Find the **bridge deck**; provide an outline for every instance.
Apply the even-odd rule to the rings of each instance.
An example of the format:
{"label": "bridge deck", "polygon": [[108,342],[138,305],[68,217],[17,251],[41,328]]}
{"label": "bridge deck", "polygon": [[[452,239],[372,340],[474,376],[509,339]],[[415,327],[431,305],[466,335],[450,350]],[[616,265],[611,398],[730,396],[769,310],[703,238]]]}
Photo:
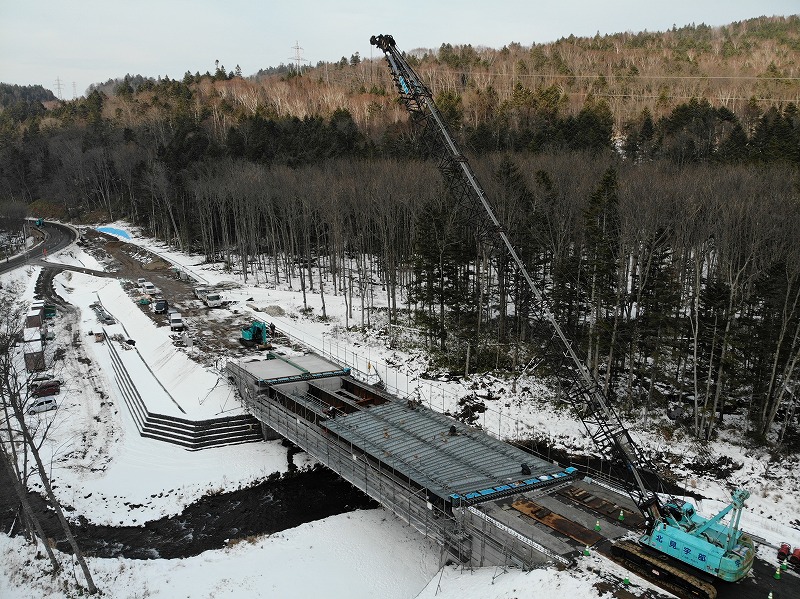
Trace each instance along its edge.
{"label": "bridge deck", "polygon": [[276,398],[282,395],[284,405],[296,405],[292,410],[325,433],[330,434],[426,490],[428,494],[455,505],[476,503],[549,485],[558,479],[570,476],[572,472],[468,426],[450,417],[425,408],[411,401],[403,401],[346,375],[344,369],[320,356],[310,354],[303,356],[241,363],[240,368],[253,380],[253,388]]}
{"label": "bridge deck", "polygon": [[352,413],[327,420],[322,426],[440,497],[472,502],[499,496],[505,492],[520,492],[534,485],[541,485],[565,475],[562,467],[541,459],[441,414],[394,400],[360,409]]}

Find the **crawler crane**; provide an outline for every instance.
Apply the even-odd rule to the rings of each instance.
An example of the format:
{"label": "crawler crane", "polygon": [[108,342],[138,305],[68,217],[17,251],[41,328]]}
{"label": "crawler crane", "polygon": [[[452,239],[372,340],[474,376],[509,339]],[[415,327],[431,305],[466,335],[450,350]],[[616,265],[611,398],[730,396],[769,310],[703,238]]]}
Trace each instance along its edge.
{"label": "crawler crane", "polygon": [[[735,491],[730,504],[713,518],[699,516],[690,503],[672,497],[664,503],[657,492],[663,485],[612,407],[595,377],[578,356],[502,226],[469,164],[450,132],[427,87],[398,50],[392,35],[377,35],[370,38],[371,44],[383,51],[401,99],[415,121],[433,135],[439,166],[453,194],[479,213],[480,206],[531,290],[541,323],[546,323],[554,344],[567,366],[559,373],[567,387],[566,394],[598,448],[612,459],[626,483],[627,491],[645,517],[645,532],[636,542],[622,541],[612,546],[612,554],[630,568],[652,578],[681,594],[708,599],[716,598],[716,590],[711,582],[715,579],[733,582],[741,580],[751,569],[755,553],[754,543],[748,535],[739,529],[741,513],[749,493],[741,489]],[[729,524],[721,522],[729,513]]]}

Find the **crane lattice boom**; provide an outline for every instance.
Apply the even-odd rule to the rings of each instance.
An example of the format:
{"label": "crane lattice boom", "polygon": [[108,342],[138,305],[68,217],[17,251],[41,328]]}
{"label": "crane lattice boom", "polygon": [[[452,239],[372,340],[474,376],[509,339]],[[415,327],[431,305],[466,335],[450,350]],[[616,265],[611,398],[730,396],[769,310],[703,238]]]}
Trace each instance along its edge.
{"label": "crane lattice boom", "polygon": [[557,321],[497,217],[468,161],[459,148],[434,102],[431,92],[397,49],[393,37],[389,35],[378,35],[371,38],[370,42],[384,52],[393,78],[403,101],[409,111],[418,118],[427,120],[437,133],[440,143],[439,159],[440,167],[454,191],[480,203],[494,230],[503,243],[534,296],[543,317],[548,322],[563,353],[572,364],[573,382],[576,389],[571,398],[589,434],[601,450],[622,461],[636,483],[630,490],[634,500],[648,519],[650,527],[660,516],[660,503],[657,495],[645,482],[641,471],[648,470],[646,460],[606,398],[599,384],[576,352]]}

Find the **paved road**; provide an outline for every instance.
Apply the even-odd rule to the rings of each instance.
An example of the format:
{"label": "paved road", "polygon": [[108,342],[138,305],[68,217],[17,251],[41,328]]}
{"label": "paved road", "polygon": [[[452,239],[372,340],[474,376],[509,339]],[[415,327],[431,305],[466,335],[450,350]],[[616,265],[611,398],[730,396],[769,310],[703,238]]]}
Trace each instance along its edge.
{"label": "paved road", "polygon": [[43,226],[36,228],[44,238],[32,248],[26,251],[25,253],[0,263],[0,273],[6,272],[24,265],[68,246],[76,240],[77,236],[73,229],[64,225],[46,222]]}

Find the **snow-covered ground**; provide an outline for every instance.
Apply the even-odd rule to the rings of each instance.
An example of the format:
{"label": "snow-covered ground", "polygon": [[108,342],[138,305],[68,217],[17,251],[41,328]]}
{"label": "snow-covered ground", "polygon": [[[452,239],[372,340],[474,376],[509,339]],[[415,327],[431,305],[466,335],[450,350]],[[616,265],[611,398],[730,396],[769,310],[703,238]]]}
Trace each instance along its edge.
{"label": "snow-covered ground", "polygon": [[[190,412],[200,419],[239,410],[237,401],[216,370],[200,366],[172,345],[167,327],[158,327],[142,314],[117,280],[67,272],[55,277],[57,293],[81,310],[74,322],[65,317],[56,320],[56,340],[83,339],[75,355],[67,354],[60,377],[67,380],[58,411],[41,415],[55,420],[42,456],[51,464],[58,498],[94,524],[135,525],[178,513],[203,495],[249,486],[287,468],[285,449],[277,442],[250,444],[193,452],[139,436],[112,375],[107,347],[88,334],[100,329],[90,304],[99,300],[119,323],[106,326],[106,334],[136,339],[136,347],[125,352],[126,366],[162,413]],[[389,597],[500,598],[599,597],[603,573],[622,574],[617,566],[597,556],[582,559],[576,571],[545,569],[527,573],[491,568],[468,570],[440,565],[440,550],[383,509],[340,515],[275,534],[233,543],[228,547],[183,560],[88,559],[97,584],[108,597],[249,597],[260,594],[278,597]],[[146,247],[202,281],[226,286],[225,297],[239,313],[273,321],[278,328],[317,351],[359,369],[365,377],[381,377],[391,391],[418,398],[436,410],[455,410],[457,400],[470,392],[469,385],[490,386],[494,397],[479,422],[485,429],[509,439],[540,434],[556,446],[590,454],[594,451],[578,420],[553,410],[545,386],[529,377],[517,382],[517,393],[511,393],[511,381],[478,376],[468,383],[432,381],[421,377],[427,366],[418,355],[387,349],[376,332],[346,332],[343,296],[326,293],[327,320],[302,316],[303,299],[298,285],[264,285],[243,284],[241,277],[202,263],[202,258],[176,252],[145,238],[122,222],[110,226],[131,236],[125,240]],[[673,470],[691,487],[709,498],[697,506],[704,513],[716,513],[730,497],[731,485],[743,485],[753,493],[743,516],[744,528],[774,544],[784,541],[800,546],[800,484],[793,460],[771,461],[766,451],[747,449],[723,441],[699,448],[691,439],[663,438],[640,429],[636,435],[644,447],[674,462]],[[0,598],[64,597],[64,582],[43,574],[47,561],[32,559],[35,550],[18,538],[0,537]],[[699,476],[686,464],[727,455],[739,465],[725,482]],[[39,268],[26,267],[1,276],[4,289],[16,286],[20,299],[31,300]],[[48,260],[100,270],[104,266],[75,245]],[[321,313],[320,295],[306,294],[315,315]],[[759,555],[775,563],[775,551],[766,547]],[[645,584],[632,576],[633,592]],[[65,577],[67,587],[75,588],[71,573]]]}

